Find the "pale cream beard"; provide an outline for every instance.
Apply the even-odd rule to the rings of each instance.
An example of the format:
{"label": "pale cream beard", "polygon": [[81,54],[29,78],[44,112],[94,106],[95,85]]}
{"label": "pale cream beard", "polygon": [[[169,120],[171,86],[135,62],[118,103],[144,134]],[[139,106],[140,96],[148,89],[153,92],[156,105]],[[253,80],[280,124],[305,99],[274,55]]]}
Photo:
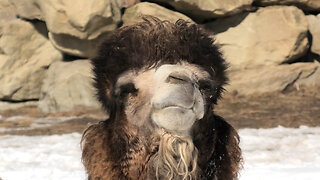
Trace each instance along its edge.
{"label": "pale cream beard", "polygon": [[159,149],[154,159],[154,166],[156,173],[156,179],[167,179],[171,180],[176,179],[181,179],[186,180],[197,179],[197,166],[198,150],[194,145],[190,136],[184,136],[170,133],[163,130],[160,138]]}

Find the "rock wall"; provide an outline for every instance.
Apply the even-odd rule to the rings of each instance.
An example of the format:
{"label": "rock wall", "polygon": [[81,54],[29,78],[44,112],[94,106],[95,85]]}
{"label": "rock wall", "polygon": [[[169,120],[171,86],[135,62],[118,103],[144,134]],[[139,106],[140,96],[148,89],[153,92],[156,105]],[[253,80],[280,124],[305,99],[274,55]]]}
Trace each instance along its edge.
{"label": "rock wall", "polygon": [[[308,27],[308,22],[302,11],[293,6],[271,6],[269,7],[259,8],[256,12],[244,13],[234,16],[217,20],[211,23],[206,24],[206,27],[214,33],[216,38],[216,44],[220,45],[222,50],[229,61],[232,69],[240,69],[253,68],[263,66],[267,66],[293,62],[298,58],[306,54],[309,46],[307,37]],[[229,28],[230,24],[235,22],[239,22],[235,28]]]}
{"label": "rock wall", "polygon": [[100,107],[95,98],[94,94],[94,90],[92,86],[93,80],[91,69],[91,63],[87,60],[76,60],[72,62],[56,62],[51,65],[48,71],[47,76],[44,81],[40,98],[39,103],[39,110],[43,112],[51,112],[66,111],[70,111],[77,108],[98,108]]}
{"label": "rock wall", "polygon": [[309,86],[320,83],[320,0],[213,0],[209,1],[187,0],[149,0],[142,2],[138,0],[78,0],[76,4],[72,1],[36,0],[0,0],[0,100],[6,103],[15,102],[38,102],[39,111],[47,113],[61,111],[69,111],[79,108],[99,108],[91,84],[91,67],[88,59],[92,58],[101,39],[110,32],[120,27],[137,22],[141,19],[141,15],[152,15],[164,20],[175,21],[180,18],[199,24],[216,39],[215,43],[219,46],[230,66],[229,70],[230,82],[227,91],[235,93],[245,95],[278,91],[284,91],[292,87]]}

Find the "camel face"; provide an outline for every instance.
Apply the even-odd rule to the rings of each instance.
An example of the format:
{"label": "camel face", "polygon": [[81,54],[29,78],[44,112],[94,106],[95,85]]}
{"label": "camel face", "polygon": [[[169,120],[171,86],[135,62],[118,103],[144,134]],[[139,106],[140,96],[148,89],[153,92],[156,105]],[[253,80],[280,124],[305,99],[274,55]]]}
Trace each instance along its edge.
{"label": "camel face", "polygon": [[[205,103],[204,104],[206,98],[204,91],[202,83],[207,83],[207,88],[210,87],[210,75],[199,66],[183,62],[178,64],[166,64],[150,69],[137,72],[132,71],[125,73],[119,77],[116,87],[117,93],[128,92],[127,97],[125,97],[125,108],[126,116],[131,123],[139,126],[146,123],[142,120],[147,120],[156,127],[163,128],[169,131],[184,133],[188,132],[196,120],[202,119],[204,115]],[[124,89],[129,87],[129,89]]]}

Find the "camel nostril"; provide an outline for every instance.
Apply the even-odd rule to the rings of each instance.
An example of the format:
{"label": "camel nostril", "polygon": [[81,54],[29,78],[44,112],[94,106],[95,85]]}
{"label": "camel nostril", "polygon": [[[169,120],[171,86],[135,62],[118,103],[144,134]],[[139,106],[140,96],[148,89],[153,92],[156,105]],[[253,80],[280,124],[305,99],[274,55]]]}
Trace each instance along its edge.
{"label": "camel nostril", "polygon": [[175,84],[179,84],[190,83],[192,82],[190,78],[189,79],[188,75],[182,72],[175,71],[175,72],[170,73],[166,80],[167,83]]}

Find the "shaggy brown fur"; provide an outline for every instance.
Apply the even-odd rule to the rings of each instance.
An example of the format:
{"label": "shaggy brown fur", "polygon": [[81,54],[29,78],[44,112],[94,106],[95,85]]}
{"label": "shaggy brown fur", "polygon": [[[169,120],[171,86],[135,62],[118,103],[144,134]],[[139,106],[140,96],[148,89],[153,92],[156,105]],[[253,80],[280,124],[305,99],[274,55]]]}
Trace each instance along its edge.
{"label": "shaggy brown fur", "polygon": [[[225,75],[226,65],[212,39],[194,24],[190,24],[182,20],[178,20],[175,24],[148,16],[144,22],[134,25],[121,28],[117,30],[108,37],[101,46],[98,55],[93,61],[98,98],[110,115],[109,119],[89,127],[84,133],[82,141],[83,151],[82,155],[83,163],[90,179],[94,180],[125,179],[214,179],[229,180],[236,179],[241,165],[241,151],[239,147],[239,137],[235,130],[222,118],[214,114],[212,110],[214,105],[220,96],[227,79]],[[213,77],[213,90],[203,95],[206,99],[206,112],[204,117],[193,124],[190,136],[180,136],[155,127],[150,120],[144,121],[146,125],[138,126],[129,122],[130,117],[126,117],[124,110],[126,99],[115,91],[115,83],[120,74],[131,69],[137,70],[146,67],[152,68],[165,64],[175,64],[182,61],[199,65]],[[135,93],[130,85],[122,90]],[[141,102],[137,109],[146,102]]]}

